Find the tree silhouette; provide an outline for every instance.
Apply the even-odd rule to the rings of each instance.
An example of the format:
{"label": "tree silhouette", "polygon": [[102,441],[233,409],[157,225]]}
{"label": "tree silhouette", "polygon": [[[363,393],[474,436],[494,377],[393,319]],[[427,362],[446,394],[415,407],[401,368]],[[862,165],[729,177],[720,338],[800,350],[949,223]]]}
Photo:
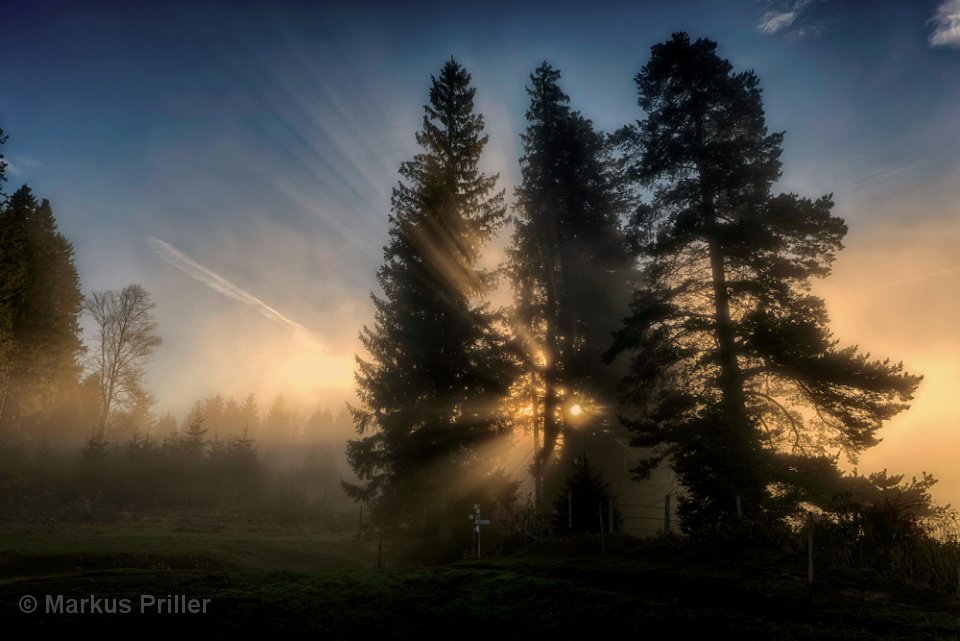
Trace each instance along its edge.
{"label": "tree silhouette", "polygon": [[616,526],[623,520],[618,509],[609,507],[613,498],[601,473],[597,471],[586,454],[582,453],[573,458],[564,484],[554,499],[553,510],[553,528],[556,534],[598,532],[602,523],[605,531],[609,531],[611,514]]}
{"label": "tree silhouette", "polygon": [[372,295],[376,316],[373,328],[364,327],[360,337],[372,360],[358,359],[356,378],[362,407],[350,407],[359,438],[348,441],[347,456],[361,483],[343,485],[355,500],[372,502],[374,520],[390,518],[422,526],[449,510],[451,497],[467,491],[480,458],[477,449],[504,430],[500,407],[511,374],[504,369],[503,341],[494,328],[494,317],[482,299],[493,283],[492,275],[478,266],[481,248],[505,219],[504,192],[493,193],[498,177],[485,175],[477,168],[487,140],[482,116],[474,112],[475,89],[470,86],[470,74],[453,59],[445,63],[438,77],[433,77],[420,131],[415,135],[422,152],[400,166],[401,181],[393,191],[389,238],[378,277],[383,296]]}
{"label": "tree silhouette", "polygon": [[83,351],[80,335],[79,318],[83,298],[70,242],[58,231],[49,200],[37,201],[28,186],[22,186],[0,209],[0,427],[18,431],[45,419],[64,395],[78,386],[81,368],[78,359]]}
{"label": "tree silhouette", "polygon": [[[4,203],[6,198],[6,194],[4,191],[4,184],[6,181],[6,174],[7,162],[4,154],[0,153],[0,206]],[[6,144],[8,137],[3,129],[0,127],[0,145]]]}
{"label": "tree silhouette", "polygon": [[538,492],[541,472],[551,456],[570,410],[580,396],[602,407],[617,385],[607,377],[601,356],[610,343],[610,336],[627,310],[634,258],[620,223],[628,202],[606,136],[595,131],[591,122],[569,107],[569,99],[559,87],[560,72],[544,61],[530,77],[527,128],[522,135],[523,155],[520,160],[523,183],[516,189],[517,213],[513,244],[508,253],[515,294],[514,310],[519,333],[525,342],[526,397],[532,399],[534,419],[542,417],[543,441],[533,465]]}
{"label": "tree silhouette", "polygon": [[95,323],[94,347],[89,363],[90,372],[98,378],[101,400],[101,407],[97,431],[103,434],[111,414],[118,408],[129,408],[150,397],[143,385],[146,362],[163,340],[156,334],[157,325],[151,313],[155,306],[148,293],[141,285],[131,284],[119,291],[93,292],[83,305]]}
{"label": "tree silhouette", "polygon": [[757,517],[780,503],[785,510],[804,497],[804,469],[815,469],[810,459],[855,455],[878,441],[876,434],[882,423],[904,409],[920,379],[903,372],[900,364],[871,360],[854,347],[841,347],[829,330],[825,302],[810,293],[811,280],[827,276],[847,228],[842,220],[830,214],[833,203],[828,195],[813,201],[791,194],[771,195],[771,187],[779,176],[782,133],[767,133],[758,80],[754,72],[733,73],[730,63],[715,55],[716,43],[676,33],[669,41],[653,46],[651,58],[636,77],[640,105],[648,116],[625,133],[637,178],[654,194],[651,205],[637,209],[634,231],[643,248],[643,285],[635,292],[632,311],[608,356],[627,350],[632,354],[631,372],[624,382],[625,397],[632,408],[624,422],[636,433],[635,445],[658,448],[658,455],[636,470],[642,475],[665,456],[677,471],[692,500],[680,506],[688,528],[717,524],[738,511]]}

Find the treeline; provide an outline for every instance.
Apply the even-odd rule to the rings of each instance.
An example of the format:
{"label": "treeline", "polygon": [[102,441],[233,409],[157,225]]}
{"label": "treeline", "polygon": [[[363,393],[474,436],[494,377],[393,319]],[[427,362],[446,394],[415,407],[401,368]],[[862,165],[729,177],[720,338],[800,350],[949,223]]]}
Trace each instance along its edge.
{"label": "treeline", "polygon": [[335,415],[329,406],[321,404],[307,417],[290,406],[283,394],[277,394],[264,411],[260,410],[255,394],[250,394],[239,403],[231,396],[225,400],[219,395],[195,402],[183,420],[178,423],[174,415],[169,412],[162,414],[146,431],[162,435],[184,432],[193,424],[199,421],[214,437],[227,438],[246,434],[264,444],[287,444],[328,442],[335,440],[342,446],[342,438],[352,430],[352,423],[345,407],[341,407]]}
{"label": "treeline", "polygon": [[278,460],[276,451],[265,451],[245,431],[236,436],[213,435],[198,417],[184,429],[164,434],[132,432],[125,440],[90,437],[80,451],[7,442],[0,445],[0,522],[107,522],[128,519],[186,518],[186,526],[223,528],[233,524],[294,526],[333,531],[356,531],[356,512],[338,487],[344,473],[340,449],[330,442],[299,443],[294,456],[289,453]]}

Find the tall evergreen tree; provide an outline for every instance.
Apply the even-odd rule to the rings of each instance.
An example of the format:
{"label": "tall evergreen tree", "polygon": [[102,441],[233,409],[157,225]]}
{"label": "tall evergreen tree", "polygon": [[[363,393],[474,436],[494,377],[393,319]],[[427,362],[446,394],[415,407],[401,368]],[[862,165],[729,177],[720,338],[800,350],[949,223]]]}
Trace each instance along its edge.
{"label": "tall evergreen tree", "polygon": [[[241,405],[240,410],[242,428],[241,432],[246,431],[252,434],[259,434],[261,427],[261,422],[255,394],[250,393]],[[258,438],[264,438],[260,434]]]}
{"label": "tall evergreen tree", "polygon": [[516,191],[517,214],[513,244],[509,252],[515,295],[515,321],[525,341],[527,392],[533,406],[535,440],[539,441],[538,421],[542,418],[542,440],[533,464],[539,493],[541,472],[552,453],[572,408],[607,406],[616,386],[600,358],[626,311],[635,270],[633,254],[621,224],[629,202],[607,136],[594,130],[592,122],[570,108],[568,96],[559,88],[560,72],[545,62],[531,74],[526,131],[522,134],[523,154],[521,159],[522,183]]}
{"label": "tall evergreen tree", "polygon": [[294,432],[294,418],[282,394],[277,394],[270,406],[262,422],[263,440],[274,443],[287,442],[296,440]]}
{"label": "tall evergreen tree", "polygon": [[652,48],[651,58],[636,77],[640,105],[648,116],[629,131],[636,176],[653,194],[652,205],[637,210],[636,234],[645,241],[643,283],[635,295],[631,314],[609,354],[631,351],[633,364],[623,387],[633,411],[625,423],[636,432],[636,445],[658,448],[658,455],[637,470],[642,474],[666,456],[693,499],[681,506],[689,529],[719,522],[738,512],[759,517],[778,504],[785,509],[808,497],[802,489],[813,480],[802,472],[830,462],[842,451],[852,458],[875,442],[882,423],[904,409],[920,379],[903,372],[902,365],[868,359],[854,347],[841,348],[830,332],[825,302],[810,293],[811,280],[827,276],[847,228],[841,219],[832,215],[830,196],[811,201],[793,194],[772,195],[771,188],[779,176],[782,134],[767,132],[758,80],[753,72],[734,73],[729,62],[717,56],[713,42],[679,34]]}
{"label": "tall evergreen tree", "polygon": [[0,211],[0,345],[0,426],[9,430],[20,430],[44,420],[63,394],[78,385],[81,368],[78,359],[83,350],[80,338],[79,317],[83,300],[71,244],[58,230],[49,201],[38,201],[26,185],[15,192]]}
{"label": "tall evergreen tree", "polygon": [[456,494],[469,494],[468,483],[485,470],[479,448],[505,429],[499,407],[510,378],[503,359],[503,340],[495,330],[494,316],[482,299],[493,283],[492,276],[478,266],[481,248],[505,219],[504,193],[494,191],[498,177],[484,175],[478,167],[487,139],[482,116],[474,112],[475,91],[466,70],[452,58],[432,80],[421,129],[415,137],[422,151],[400,166],[401,181],[393,191],[389,238],[377,276],[384,295],[372,297],[376,312],[373,329],[365,327],[359,337],[372,358],[368,362],[358,358],[357,393],[363,406],[350,408],[359,437],[348,442],[347,457],[361,483],[344,487],[356,499],[372,503],[374,518],[424,526],[449,508]]}
{"label": "tall evergreen tree", "polygon": [[[4,203],[6,196],[4,189],[4,184],[6,181],[6,174],[7,162],[4,154],[0,153],[0,206]],[[7,141],[8,137],[2,128],[0,128],[0,145],[4,145]]]}

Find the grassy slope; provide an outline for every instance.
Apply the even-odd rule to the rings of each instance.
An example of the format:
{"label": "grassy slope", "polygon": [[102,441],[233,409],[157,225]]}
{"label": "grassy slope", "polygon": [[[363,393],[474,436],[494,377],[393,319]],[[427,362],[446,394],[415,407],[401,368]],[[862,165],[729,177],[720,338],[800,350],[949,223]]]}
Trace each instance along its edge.
{"label": "grassy slope", "polygon": [[[700,638],[730,629],[741,639],[960,639],[960,610],[954,602],[924,604],[828,584],[810,590],[792,567],[774,571],[759,564],[717,564],[665,545],[642,545],[621,541],[602,558],[593,546],[553,546],[489,560],[422,569],[373,569],[373,554],[351,542],[317,535],[231,530],[220,532],[179,531],[172,522],[143,526],[12,528],[0,530],[0,631],[75,631],[82,629],[164,632],[201,632],[210,637],[228,637],[240,631],[267,630],[326,639],[346,639],[375,634],[375,638],[447,639],[479,632],[494,638],[593,638],[641,632],[672,638]],[[59,595],[131,598],[136,605],[139,594],[180,594],[213,599],[207,615],[23,615],[16,609],[20,595]]]}

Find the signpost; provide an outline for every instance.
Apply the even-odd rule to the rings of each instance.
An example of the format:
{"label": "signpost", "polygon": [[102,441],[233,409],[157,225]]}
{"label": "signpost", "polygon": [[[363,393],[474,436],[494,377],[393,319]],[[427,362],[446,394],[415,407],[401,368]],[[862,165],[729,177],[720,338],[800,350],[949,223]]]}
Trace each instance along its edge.
{"label": "signpost", "polygon": [[480,508],[479,504],[474,504],[474,513],[469,515],[466,517],[474,522],[474,534],[476,542],[476,557],[478,560],[481,556],[481,539],[480,535],[481,531],[481,526],[491,524],[490,520],[481,518]]}

